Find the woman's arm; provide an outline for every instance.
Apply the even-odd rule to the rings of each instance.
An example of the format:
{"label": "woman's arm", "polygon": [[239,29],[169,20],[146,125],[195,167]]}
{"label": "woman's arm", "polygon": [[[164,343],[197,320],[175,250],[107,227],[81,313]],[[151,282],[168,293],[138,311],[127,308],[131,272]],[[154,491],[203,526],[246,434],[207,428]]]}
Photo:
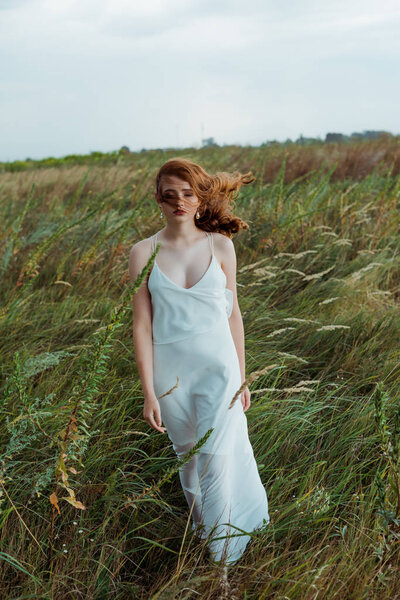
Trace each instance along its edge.
{"label": "woman's arm", "polygon": [[[231,315],[229,319],[230,328],[235,345],[239,361],[242,384],[245,380],[245,339],[243,322],[237,296],[236,276],[237,262],[234,245],[231,239],[221,234],[218,239],[219,252],[222,258],[221,265],[225,273],[227,279],[226,286],[233,292],[233,303]],[[250,392],[247,386],[242,394],[242,403],[245,411],[250,407]]]}
{"label": "woman's arm", "polygon": [[[153,378],[153,352],[152,329],[152,307],[150,295],[146,278],[132,298],[133,322],[133,338],[134,352],[144,396],[144,404],[143,415],[151,427],[161,432],[167,431],[162,425],[159,404],[154,391]],[[133,283],[147,263],[151,253],[148,240],[143,240],[131,247],[129,258],[129,272],[131,284]]]}

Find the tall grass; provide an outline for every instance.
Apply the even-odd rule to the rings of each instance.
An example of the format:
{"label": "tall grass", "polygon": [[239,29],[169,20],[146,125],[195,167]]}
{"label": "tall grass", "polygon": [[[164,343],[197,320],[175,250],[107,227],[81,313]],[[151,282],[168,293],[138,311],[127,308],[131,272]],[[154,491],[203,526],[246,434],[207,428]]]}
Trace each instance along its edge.
{"label": "tall grass", "polygon": [[120,164],[39,166],[20,171],[0,173],[1,364],[0,437],[0,598],[8,598],[264,598],[400,598],[398,545],[400,517],[399,453],[400,411],[399,399],[400,191],[398,140],[384,148],[375,142],[310,148],[214,148],[181,152],[211,170],[252,170],[257,180],[236,198],[236,211],[251,227],[234,238],[238,261],[237,283],[246,336],[246,367],[253,403],[246,413],[252,445],[269,500],[271,524],[255,534],[241,560],[221,579],[219,570],[208,562],[205,543],[192,535],[188,511],[178,477],[178,462],[166,435],[150,429],[142,417],[142,392],[133,354],[130,301],[154,257],[134,285],[129,284],[127,266],[131,244],[162,227],[152,192],[155,173],[164,160],[179,153],[155,151],[119,158]]}

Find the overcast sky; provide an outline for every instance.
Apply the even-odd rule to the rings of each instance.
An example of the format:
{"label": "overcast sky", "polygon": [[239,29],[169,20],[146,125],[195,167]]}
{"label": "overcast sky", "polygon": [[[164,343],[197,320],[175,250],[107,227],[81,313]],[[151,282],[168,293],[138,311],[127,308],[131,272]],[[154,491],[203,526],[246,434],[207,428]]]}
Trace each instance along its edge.
{"label": "overcast sky", "polygon": [[200,147],[202,138],[213,137],[218,144],[259,144],[267,140],[295,139],[300,135],[324,138],[327,132],[349,133],[373,129],[399,134],[400,62],[400,0],[210,0],[0,0],[0,161],[115,150],[126,144],[132,150],[166,147]]}

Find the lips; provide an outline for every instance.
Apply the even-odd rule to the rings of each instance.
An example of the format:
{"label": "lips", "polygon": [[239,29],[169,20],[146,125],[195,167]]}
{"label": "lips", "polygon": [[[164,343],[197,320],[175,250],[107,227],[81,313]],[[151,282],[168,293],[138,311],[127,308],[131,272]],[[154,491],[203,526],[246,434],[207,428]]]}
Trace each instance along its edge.
{"label": "lips", "polygon": [[174,214],[183,214],[186,212],[182,210],[176,210],[175,209]]}

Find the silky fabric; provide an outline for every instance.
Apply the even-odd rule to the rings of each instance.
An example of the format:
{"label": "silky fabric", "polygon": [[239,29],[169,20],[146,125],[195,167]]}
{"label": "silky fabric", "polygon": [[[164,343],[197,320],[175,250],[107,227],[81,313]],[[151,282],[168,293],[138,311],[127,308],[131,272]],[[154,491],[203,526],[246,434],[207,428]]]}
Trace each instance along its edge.
{"label": "silky fabric", "polygon": [[[152,305],[153,357],[153,375],[154,391],[159,402],[162,420],[177,457],[181,458],[213,427],[212,433],[194,456],[180,468],[179,475],[182,488],[191,513],[192,527],[208,542],[211,558],[215,561],[233,564],[241,557],[251,537],[250,533],[270,522],[267,495],[261,480],[248,434],[247,420],[240,398],[236,399],[231,409],[227,408],[241,385],[239,360],[229,324],[233,301],[233,292],[226,287],[226,277],[214,253],[213,233],[205,232],[210,242],[211,258],[208,268],[199,281],[190,288],[181,287],[168,278],[154,261],[148,282]],[[157,245],[157,233],[152,239],[152,252]],[[171,393],[165,394],[175,386]]]}

